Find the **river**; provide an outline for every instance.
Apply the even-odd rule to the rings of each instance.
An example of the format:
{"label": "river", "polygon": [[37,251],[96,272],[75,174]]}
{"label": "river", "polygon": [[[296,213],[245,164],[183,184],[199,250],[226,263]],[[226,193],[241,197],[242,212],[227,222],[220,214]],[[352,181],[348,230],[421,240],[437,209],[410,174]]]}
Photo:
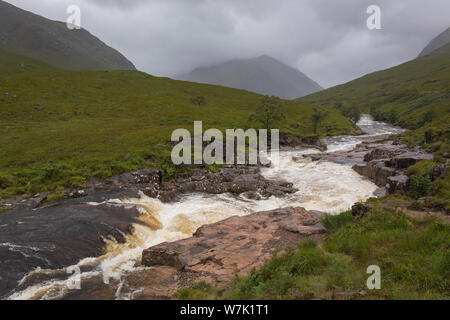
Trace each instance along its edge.
{"label": "river", "polygon": [[[108,241],[106,254],[100,257],[83,259],[77,265],[57,270],[46,270],[38,268],[28,274],[22,279],[20,283],[31,283],[28,287],[9,296],[9,299],[57,299],[62,298],[74,289],[68,289],[75,284],[77,279],[81,279],[81,293],[83,281],[94,278],[102,278],[105,282],[112,281],[119,282],[124,273],[139,272],[143,267],[135,265],[141,258],[142,250],[166,241],[174,241],[192,236],[196,229],[202,225],[214,223],[232,216],[243,216],[253,212],[262,211],[291,206],[300,206],[310,210],[316,210],[336,214],[348,210],[355,203],[373,197],[377,186],[351,169],[351,165],[340,164],[324,161],[314,162],[302,155],[320,152],[314,149],[281,151],[278,164],[262,169],[262,175],[268,179],[283,179],[292,183],[297,192],[281,198],[272,197],[260,200],[252,200],[227,194],[216,195],[194,194],[185,195],[179,202],[167,204],[141,194],[140,198],[116,199],[107,200],[107,203],[114,206],[125,206],[136,205],[143,215],[141,219],[147,224],[135,225],[133,235],[126,235],[126,244],[119,244],[114,241]],[[341,150],[351,150],[364,139],[371,136],[399,133],[403,130],[383,123],[377,122],[367,115],[363,115],[357,125],[367,134],[360,136],[345,136],[324,138],[330,152]],[[116,298],[125,299],[130,297],[130,292],[117,291]],[[69,275],[75,271],[80,270],[80,274]],[[96,206],[101,203],[89,203],[89,205]],[[29,280],[34,278],[39,278],[39,282]]]}

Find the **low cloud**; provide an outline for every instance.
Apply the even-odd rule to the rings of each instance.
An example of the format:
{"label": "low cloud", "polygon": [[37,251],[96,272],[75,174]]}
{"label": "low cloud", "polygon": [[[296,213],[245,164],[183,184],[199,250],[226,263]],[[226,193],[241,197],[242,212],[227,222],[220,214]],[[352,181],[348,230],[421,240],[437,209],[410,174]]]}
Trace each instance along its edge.
{"label": "low cloud", "polygon": [[[66,20],[65,8],[69,4],[77,4],[82,8],[82,26],[110,45],[116,48],[136,64],[139,69],[154,75],[171,76],[187,72],[199,66],[207,66],[235,58],[245,58],[267,54],[301,70],[325,87],[336,85],[377,70],[387,68],[414,58],[430,40],[449,26],[450,2],[446,0],[429,0],[425,3],[420,0],[399,1],[385,0],[344,0],[336,1],[314,0],[169,0],[44,0],[32,3],[28,0],[9,0],[10,3],[53,19]],[[368,30],[366,26],[367,7],[372,4],[380,5],[382,15],[382,30]]]}

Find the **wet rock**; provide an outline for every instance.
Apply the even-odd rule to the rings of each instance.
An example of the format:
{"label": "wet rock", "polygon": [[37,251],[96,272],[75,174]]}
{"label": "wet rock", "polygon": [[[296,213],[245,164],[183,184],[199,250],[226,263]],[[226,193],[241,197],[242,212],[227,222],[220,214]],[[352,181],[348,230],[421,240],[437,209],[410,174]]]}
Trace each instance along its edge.
{"label": "wet rock", "polygon": [[408,189],[408,183],[409,179],[408,176],[407,176],[403,174],[402,174],[394,176],[388,177],[387,182],[387,189],[390,194],[397,193],[406,194]]}
{"label": "wet rock", "polygon": [[266,259],[270,258],[273,251],[285,248],[290,245],[295,245],[309,239],[320,239],[325,230],[319,223],[319,219],[323,214],[316,211],[308,211],[302,208],[284,208],[275,210],[255,213],[244,217],[233,217],[217,223],[200,227],[191,238],[169,243],[163,243],[143,251],[142,258],[142,264],[146,266],[160,266],[173,267],[184,273],[193,273],[205,275],[214,282],[218,282],[230,280],[236,272],[241,275],[246,274],[253,268],[261,265]]}
{"label": "wet rock", "polygon": [[45,192],[37,194],[31,198],[27,200],[28,203],[31,208],[36,208],[40,206],[47,198],[50,193],[51,192]]}
{"label": "wet rock", "polygon": [[397,175],[397,171],[394,169],[386,166],[386,160],[374,160],[364,164],[359,164],[352,166],[353,170],[366,177],[373,181],[377,186],[381,187],[385,187],[388,183],[388,179],[389,177]]}
{"label": "wet rock", "polygon": [[404,171],[418,161],[433,159],[433,155],[425,152],[419,149],[413,151],[409,150],[403,145],[394,144],[391,142],[386,142],[382,144],[368,145],[364,147],[371,149],[364,157],[364,162],[353,165],[353,170],[368,178],[380,187],[385,187],[388,193],[406,193],[408,186],[408,179]]}
{"label": "wet rock", "polygon": [[176,180],[164,183],[159,191],[159,199],[164,202],[170,202],[174,201],[183,194],[199,192],[211,194],[219,194],[228,193],[249,195],[254,198],[269,197],[271,196],[282,197],[288,194],[298,191],[292,187],[292,184],[282,180],[266,180],[260,173],[260,169],[253,167],[239,167],[237,168],[225,168],[213,173],[206,170],[199,170],[193,171],[181,176]]}
{"label": "wet rock", "polygon": [[70,198],[81,198],[87,196],[87,192],[84,190],[74,190],[76,191],[71,191],[67,193],[67,196]]}
{"label": "wet rock", "polygon": [[388,195],[388,191],[387,191],[386,187],[382,187],[378,188],[374,193],[374,196],[379,198],[384,197]]}
{"label": "wet rock", "polygon": [[280,146],[284,147],[295,148],[314,148],[323,151],[327,150],[327,147],[325,143],[323,143],[319,136],[314,136],[301,138],[285,133],[280,133],[279,138],[279,142]]}
{"label": "wet rock", "polygon": [[162,181],[162,171],[158,169],[152,168],[147,168],[136,171],[115,176],[109,179],[113,184],[122,185],[138,185],[147,184],[156,185],[160,185]]}
{"label": "wet rock", "polygon": [[355,217],[362,217],[366,215],[369,211],[370,209],[368,205],[361,203],[356,203],[356,204],[352,206],[352,215]]}
{"label": "wet rock", "polygon": [[406,169],[418,162],[424,160],[433,160],[433,155],[431,154],[426,153],[422,152],[406,152],[394,157],[391,161],[391,166],[397,169]]}
{"label": "wet rock", "polygon": [[391,158],[400,153],[402,149],[399,149],[398,145],[386,145],[382,147],[378,147],[374,149],[364,156],[364,161],[367,162],[374,160],[387,159]]}
{"label": "wet rock", "polygon": [[[114,239],[120,243],[125,241],[125,235],[130,234],[135,223],[141,223],[138,219],[140,214],[137,209],[103,205],[93,206],[82,203],[80,199],[68,199],[54,206],[45,208],[13,210],[0,214],[0,222],[2,226],[0,234],[0,255],[2,263],[0,263],[0,298],[5,298],[12,290],[17,288],[19,280],[31,271],[39,267],[43,269],[58,269],[75,264],[83,258],[100,256],[104,253],[105,239]],[[34,283],[26,283],[31,286]]]}
{"label": "wet rock", "polygon": [[258,192],[254,191],[248,191],[250,192],[245,192],[241,195],[248,199],[253,200],[261,200],[262,198],[261,196]]}

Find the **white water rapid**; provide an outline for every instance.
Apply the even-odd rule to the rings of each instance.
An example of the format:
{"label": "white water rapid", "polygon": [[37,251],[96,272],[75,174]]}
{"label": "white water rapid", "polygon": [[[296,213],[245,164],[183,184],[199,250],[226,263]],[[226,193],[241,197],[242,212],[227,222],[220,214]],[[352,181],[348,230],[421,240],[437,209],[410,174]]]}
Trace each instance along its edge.
{"label": "white water rapid", "polygon": [[[281,151],[279,164],[262,170],[262,175],[268,179],[282,179],[292,183],[298,191],[281,199],[273,197],[261,200],[252,200],[227,194],[217,195],[189,194],[176,203],[166,204],[142,194],[138,199],[113,199],[106,202],[111,205],[136,205],[143,214],[141,218],[146,225],[135,225],[135,232],[128,237],[126,244],[118,244],[112,240],[108,242],[106,254],[98,258],[86,258],[70,268],[88,270],[81,272],[81,280],[102,276],[105,280],[112,279],[118,281],[123,273],[139,271],[133,266],[141,257],[142,250],[165,241],[174,241],[189,237],[202,225],[214,223],[232,216],[242,216],[254,212],[290,206],[300,206],[310,210],[317,210],[335,214],[348,210],[356,202],[363,201],[373,196],[377,186],[352,170],[351,166],[322,161],[313,162],[301,155],[320,152],[313,149],[297,151]],[[46,270],[36,269],[24,278],[22,283],[37,273],[43,273],[59,275],[29,287],[10,296],[10,299],[55,299],[63,297],[70,290],[67,284],[73,284],[74,277],[60,276],[66,274],[67,268],[62,270]],[[367,135],[361,136],[344,136],[325,139],[330,152],[340,150],[351,150],[362,141],[362,137],[384,134],[396,134],[402,130],[385,124],[373,121],[370,116],[364,115],[358,124]],[[129,295],[124,295],[118,292],[116,298],[129,298]]]}

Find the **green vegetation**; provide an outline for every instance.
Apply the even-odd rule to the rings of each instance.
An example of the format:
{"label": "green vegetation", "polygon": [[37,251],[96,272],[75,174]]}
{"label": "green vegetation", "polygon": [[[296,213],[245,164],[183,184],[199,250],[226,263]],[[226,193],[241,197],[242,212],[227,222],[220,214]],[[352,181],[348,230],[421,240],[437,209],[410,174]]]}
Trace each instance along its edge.
{"label": "green vegetation", "polygon": [[430,195],[434,186],[433,185],[431,181],[428,177],[413,175],[409,177],[409,192],[410,196],[417,199],[423,197]]}
{"label": "green vegetation", "polygon": [[357,106],[355,105],[350,105],[350,106],[342,104],[343,103],[336,103],[334,107],[341,111],[342,115],[348,118],[354,122],[355,123],[356,123],[360,120],[361,112]]}
{"label": "green vegetation", "polygon": [[[263,266],[253,271],[246,277],[236,277],[229,285],[222,288],[215,288],[204,283],[180,290],[174,297],[180,299],[325,299],[337,298],[336,293],[347,291],[345,299],[450,299],[448,290],[450,275],[450,226],[434,218],[414,219],[396,210],[388,210],[380,208],[381,200],[372,200],[374,206],[367,216],[354,220],[350,213],[334,216],[326,216],[322,223],[329,227],[329,233],[321,247],[309,241],[302,244],[295,250],[289,249],[267,261]],[[366,271],[369,265],[378,265],[381,270],[381,290],[368,290],[365,284],[369,276]]]}
{"label": "green vegetation", "polygon": [[[450,75],[448,62],[450,58],[450,44],[430,55],[411,61],[390,69],[373,73],[347,83],[310,95],[298,100],[310,102],[315,106],[327,106],[331,107],[344,106],[357,106],[361,112],[370,113],[380,120],[393,122],[406,128],[415,129],[422,127],[426,122],[442,120],[450,116],[450,96],[449,87]],[[390,119],[393,110],[395,119]]]}
{"label": "green vegetation", "polygon": [[444,170],[445,166],[440,163],[441,159],[437,161],[431,161],[427,160],[421,161],[410,167],[406,172],[410,179],[409,184],[409,194],[412,198],[417,199],[422,197],[431,196],[427,201],[430,208],[434,208],[440,210],[450,211],[450,179],[448,173],[444,172],[441,172],[441,176],[436,177],[434,173],[436,169]]}
{"label": "green vegetation", "polygon": [[376,120],[383,121],[411,129],[401,135],[400,139],[411,148],[419,146],[435,155],[434,161],[420,163],[410,168],[408,174],[410,178],[410,195],[414,198],[432,196],[434,202],[440,204],[446,210],[450,210],[450,179],[447,173],[435,179],[431,175],[434,168],[439,165],[446,165],[450,156],[450,63],[450,43],[426,56],[411,61],[390,69],[376,72],[355,80],[308,96],[297,100],[304,102],[310,102],[315,108],[326,107],[332,107],[353,121],[358,121],[360,113],[371,113]]}
{"label": "green vegetation", "polygon": [[324,227],[329,231],[334,231],[344,226],[353,221],[352,211],[348,211],[342,213],[338,215],[333,215],[327,214],[323,217],[321,222]]}
{"label": "green vegetation", "polygon": [[[21,194],[83,186],[86,180],[94,176],[102,178],[144,167],[157,166],[165,169],[165,177],[169,178],[184,168],[173,168],[170,158],[171,147],[169,143],[172,131],[177,128],[193,129],[194,120],[202,120],[204,129],[249,128],[256,124],[246,121],[261,101],[262,96],[241,90],[154,77],[144,73],[133,71],[62,71],[24,57],[0,51],[0,184],[0,198]],[[313,110],[308,104],[293,101],[282,101],[286,120],[277,123],[281,131],[302,137],[313,135],[312,124],[308,122]],[[323,136],[350,133],[356,128],[336,110],[331,109],[318,128],[318,133]],[[207,104],[200,107],[191,102],[192,97],[204,97]]]}
{"label": "green vegetation", "polygon": [[263,128],[268,130],[269,133],[272,128],[275,121],[281,121],[286,119],[286,118],[283,112],[283,104],[279,98],[277,97],[264,96],[261,100],[256,109],[254,113],[249,116],[249,121],[254,122],[258,122],[256,123],[262,124]]}
{"label": "green vegetation", "polygon": [[426,144],[439,158],[446,152],[450,152],[449,138],[450,134],[449,124],[450,120],[450,63],[450,43],[440,49],[427,56],[411,61],[390,69],[376,72],[350,82],[299,99],[299,101],[308,102],[317,107],[323,106],[332,107],[342,111],[344,115],[351,119],[359,112],[372,114],[376,120],[386,121],[412,130],[402,135],[403,140],[411,146]]}
{"label": "green vegetation", "polygon": [[326,118],[327,114],[327,112],[322,110],[318,110],[317,108],[314,108],[311,116],[311,120],[314,134],[315,133],[317,133],[318,127],[321,122]]}

